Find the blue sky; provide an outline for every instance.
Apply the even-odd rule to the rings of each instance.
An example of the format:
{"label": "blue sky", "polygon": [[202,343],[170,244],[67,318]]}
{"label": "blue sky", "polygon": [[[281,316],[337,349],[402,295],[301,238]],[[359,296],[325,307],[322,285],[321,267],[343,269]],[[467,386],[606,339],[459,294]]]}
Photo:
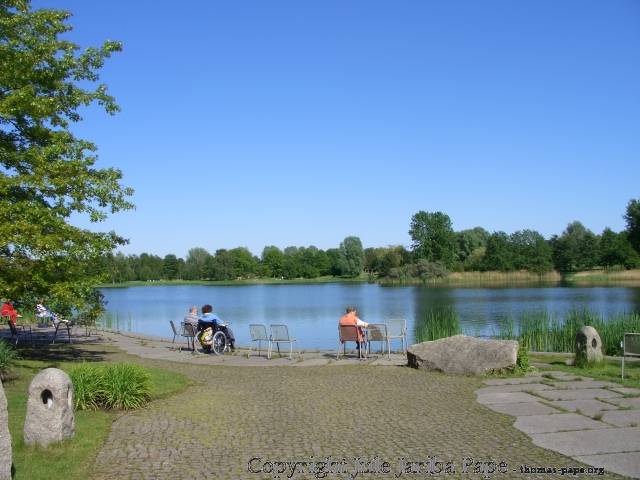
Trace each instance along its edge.
{"label": "blue sky", "polygon": [[492,232],[534,229],[546,237],[559,233],[575,219],[598,234],[607,226],[618,232],[624,229],[623,213],[630,198],[640,198],[640,1],[164,1],[33,0],[33,7],[51,7],[73,11],[71,40],[85,47],[110,39],[122,41],[124,50],[107,61],[100,74],[123,111],[112,118],[96,105],[84,111],[84,121],[74,126],[74,133],[99,145],[100,166],[122,169],[124,185],[134,188],[135,211],[120,213],[91,229],[115,230],[132,242],[122,252],[185,255],[190,247],[210,250],[243,246],[259,256],[265,245],[335,247],[347,236],[359,236],[365,247],[412,243],[408,233],[411,216],[421,210],[449,214],[455,231],[481,226]]}

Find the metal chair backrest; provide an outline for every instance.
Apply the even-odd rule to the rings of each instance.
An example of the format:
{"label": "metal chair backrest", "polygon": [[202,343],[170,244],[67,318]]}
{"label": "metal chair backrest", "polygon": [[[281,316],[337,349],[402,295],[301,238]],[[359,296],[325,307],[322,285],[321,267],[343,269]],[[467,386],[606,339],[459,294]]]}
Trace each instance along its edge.
{"label": "metal chair backrest", "polygon": [[390,338],[395,338],[404,337],[406,334],[406,323],[405,319],[390,319],[388,325],[388,333]]}
{"label": "metal chair backrest", "polygon": [[623,339],[624,341],[623,346],[623,350],[625,355],[640,355],[640,333],[625,333]]}
{"label": "metal chair backrest", "polygon": [[368,333],[368,337],[369,341],[387,341],[388,333],[387,324],[369,324]]}
{"label": "metal chair backrest", "polygon": [[174,336],[178,336],[179,334],[175,326],[173,321],[171,320],[170,319],[170,323],[173,330]]}
{"label": "metal chair backrest", "polygon": [[251,341],[258,341],[260,340],[265,341],[269,341],[269,338],[267,334],[267,330],[265,324],[249,324],[250,331]]}
{"label": "metal chair backrest", "polygon": [[192,324],[187,322],[185,322],[184,325],[184,336],[189,337],[194,337],[194,339],[196,335]]}
{"label": "metal chair backrest", "polygon": [[286,324],[270,324],[270,337],[271,341],[289,341],[290,337],[289,338],[288,328]]}
{"label": "metal chair backrest", "polygon": [[358,328],[356,325],[342,325],[338,324],[339,331],[339,335],[341,343],[348,341],[359,341]]}

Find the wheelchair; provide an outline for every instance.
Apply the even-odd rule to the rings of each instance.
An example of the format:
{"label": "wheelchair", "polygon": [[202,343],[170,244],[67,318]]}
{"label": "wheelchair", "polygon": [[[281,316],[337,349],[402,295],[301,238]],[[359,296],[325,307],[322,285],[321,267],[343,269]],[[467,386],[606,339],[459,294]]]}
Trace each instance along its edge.
{"label": "wheelchair", "polygon": [[[231,350],[230,346],[230,342],[226,334],[226,325],[228,324],[219,325],[215,322],[204,322],[200,320],[198,323],[198,327],[197,338],[203,349],[204,353],[209,353],[213,352],[216,355],[222,355]],[[207,337],[203,338],[201,334],[209,328],[212,330],[210,338]]]}

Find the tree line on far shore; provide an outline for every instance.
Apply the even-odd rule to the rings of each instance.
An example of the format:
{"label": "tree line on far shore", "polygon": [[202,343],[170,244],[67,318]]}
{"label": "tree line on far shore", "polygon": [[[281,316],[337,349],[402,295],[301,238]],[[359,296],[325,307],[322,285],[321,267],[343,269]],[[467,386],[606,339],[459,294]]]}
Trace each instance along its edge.
{"label": "tree line on far shore", "polygon": [[217,250],[212,254],[202,247],[192,248],[184,259],[172,254],[161,257],[146,253],[138,255],[111,254],[104,257],[102,266],[108,273],[112,283],[131,281],[176,280],[231,280],[255,278],[311,279],[329,275],[355,277],[365,273],[371,278],[406,279],[428,279],[446,276],[452,272],[475,271],[495,271],[506,272],[524,270],[540,275],[555,270],[564,274],[598,268],[613,269],[640,269],[640,200],[630,200],[624,216],[628,228],[618,234],[607,227],[598,236],[578,221],[571,222],[562,233],[546,239],[535,230],[523,230],[508,234],[501,231],[490,233],[481,227],[454,232],[449,216],[441,212],[430,213],[422,211],[412,216],[409,233],[413,242],[410,249],[404,246],[372,247],[364,249],[359,237],[346,237],[339,247],[324,250],[314,247],[287,247],[283,250],[275,246],[266,246],[259,258],[244,247]]}

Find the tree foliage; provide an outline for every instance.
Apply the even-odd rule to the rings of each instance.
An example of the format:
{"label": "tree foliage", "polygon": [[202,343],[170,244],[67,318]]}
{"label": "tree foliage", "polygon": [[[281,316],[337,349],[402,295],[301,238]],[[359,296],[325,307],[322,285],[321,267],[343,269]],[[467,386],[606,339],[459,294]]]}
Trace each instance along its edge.
{"label": "tree foliage", "polygon": [[623,216],[627,225],[627,238],[629,242],[636,251],[636,252],[640,253],[640,200],[631,199],[627,205],[626,212]]}
{"label": "tree foliage", "polygon": [[363,271],[365,260],[363,247],[360,238],[353,236],[348,236],[340,245],[340,252],[341,256],[340,260],[342,273],[350,276],[354,278],[360,275]]}
{"label": "tree foliage", "polygon": [[63,314],[74,308],[100,313],[100,296],[94,293],[94,285],[108,278],[102,265],[102,255],[128,242],[114,232],[100,233],[72,226],[69,222],[71,215],[84,214],[94,223],[106,219],[107,215],[134,207],[127,199],[134,191],[119,184],[122,177],[120,170],[95,168],[97,147],[91,142],[76,138],[71,130],[71,125],[82,120],[79,109],[97,102],[111,115],[120,110],[104,85],[86,89],[99,79],[97,72],[110,55],[121,50],[120,43],[107,41],[99,48],[90,47],[78,55],[79,46],[59,37],[73,28],[67,23],[70,12],[47,9],[32,10],[28,0],[1,0],[0,5],[0,166],[0,296],[35,303],[35,298],[44,297]]}
{"label": "tree foliage", "polygon": [[421,211],[412,217],[409,233],[413,243],[412,248],[415,259],[423,258],[431,262],[440,261],[447,267],[451,267],[458,258],[457,254],[458,246],[458,240],[455,233],[452,228],[452,224],[449,216],[441,212],[429,213]]}

